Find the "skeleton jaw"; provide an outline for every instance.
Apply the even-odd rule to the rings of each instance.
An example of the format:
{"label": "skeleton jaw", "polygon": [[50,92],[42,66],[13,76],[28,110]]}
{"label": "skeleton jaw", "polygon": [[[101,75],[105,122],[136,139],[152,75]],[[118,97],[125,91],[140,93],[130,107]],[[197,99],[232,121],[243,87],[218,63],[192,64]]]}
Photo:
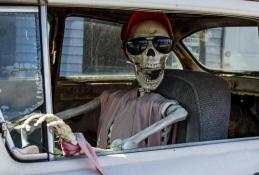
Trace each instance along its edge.
{"label": "skeleton jaw", "polygon": [[143,92],[149,92],[156,89],[162,81],[164,76],[165,63],[168,56],[168,54],[162,54],[158,52],[153,48],[154,52],[155,52],[155,56],[147,56],[147,51],[140,55],[135,56],[133,55],[128,54],[130,59],[131,59],[134,64],[134,67],[136,78],[140,85]]}
{"label": "skeleton jaw", "polygon": [[159,63],[157,64],[146,64],[138,66],[137,65],[135,66],[136,74],[137,81],[140,83],[141,88],[145,89],[143,90],[147,92],[148,92],[152,90],[155,90],[159,85],[163,79],[164,71],[165,70],[161,68],[161,64]]}

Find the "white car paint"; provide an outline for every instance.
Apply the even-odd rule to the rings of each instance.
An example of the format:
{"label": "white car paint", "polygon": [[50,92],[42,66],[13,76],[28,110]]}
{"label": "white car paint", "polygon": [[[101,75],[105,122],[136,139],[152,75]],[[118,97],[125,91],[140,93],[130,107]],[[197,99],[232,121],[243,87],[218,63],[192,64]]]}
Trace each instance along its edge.
{"label": "white car paint", "polygon": [[176,0],[72,0],[74,1],[68,0],[48,0],[48,4],[51,6],[55,6],[78,7],[89,7],[100,8],[123,9],[144,9],[168,11],[187,11],[187,13],[199,13],[220,14],[225,15],[250,16],[259,17],[259,4],[258,2],[239,0],[216,0],[218,1],[212,0]]}
{"label": "white car paint", "polygon": [[[252,175],[257,172],[259,172],[259,141],[257,137],[252,139],[235,141],[233,140],[223,143],[215,143],[193,146],[188,144],[183,147],[174,148],[157,151],[150,151],[122,154],[117,154],[102,156],[98,158],[102,167],[107,174],[108,175],[142,175],[146,174],[153,175],[191,175],[228,175],[232,174],[237,175]],[[70,159],[46,162],[26,163],[17,162],[11,158],[3,144],[3,140],[0,138],[0,150],[1,154],[0,159],[0,174],[15,174],[19,173],[20,175],[37,174],[59,174],[65,175],[69,174],[78,175],[84,174],[85,175],[96,174],[89,165],[87,158]]]}
{"label": "white car paint", "polygon": [[[168,149],[140,152],[108,155],[99,157],[100,164],[108,175],[141,175],[146,174],[153,175],[161,174],[165,175],[169,174],[194,175],[223,175],[236,174],[234,175],[253,174],[259,171],[259,137],[251,139],[232,140],[222,143],[209,142],[203,145],[197,145],[185,144],[183,147],[175,145],[179,148],[168,146]],[[49,0],[49,5],[56,6],[74,6],[97,7],[124,9],[142,9],[172,11],[183,11],[191,13],[213,13],[225,15],[247,16],[259,17],[259,2],[252,2],[236,0],[221,0],[217,1],[207,0],[194,1],[190,0],[161,0],[157,1],[153,0],[125,0],[121,1],[117,0],[53,0]],[[37,162],[29,163],[22,163],[14,160],[7,151],[4,141],[1,137],[0,140],[0,174],[8,175],[9,174],[19,174],[23,175],[34,174],[60,174],[64,175],[69,174],[97,174],[89,166],[87,158],[69,159],[62,159],[54,161]],[[44,57],[44,59],[48,62],[49,58]],[[47,41],[44,42],[46,46]]]}

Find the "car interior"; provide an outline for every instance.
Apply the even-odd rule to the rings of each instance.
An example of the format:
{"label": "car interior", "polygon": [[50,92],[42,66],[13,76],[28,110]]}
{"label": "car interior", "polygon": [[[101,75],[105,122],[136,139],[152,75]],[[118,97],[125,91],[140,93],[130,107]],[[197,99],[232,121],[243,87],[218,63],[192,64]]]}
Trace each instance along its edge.
{"label": "car interior", "polygon": [[[258,19],[206,14],[172,12],[166,13],[172,25],[174,40],[174,45],[166,63],[166,68],[163,81],[155,91],[166,98],[178,101],[180,105],[186,109],[188,113],[187,119],[174,124],[168,144],[172,145],[206,141],[251,137],[259,135],[259,92],[258,65],[255,59],[259,54],[258,48],[259,44],[258,36]],[[129,90],[138,87],[132,64],[123,52],[120,34],[122,26],[133,12],[129,10],[124,10],[93,8],[78,8],[68,7],[64,8],[48,7],[48,25],[51,77],[53,113],[64,118],[66,123],[71,127],[73,132],[82,132],[85,138],[94,148],[98,144],[97,133],[100,128],[99,120],[101,107],[96,107],[96,100],[105,90]],[[2,53],[11,57],[6,61],[1,60],[0,64],[3,68],[0,73],[2,77],[0,83],[2,90],[8,92],[1,96],[0,108],[5,116],[9,116],[8,121],[16,120],[9,128],[16,147],[21,148],[29,143],[24,143],[21,134],[12,129],[21,120],[17,120],[16,116],[24,116],[33,112],[44,112],[44,79],[41,73],[41,63],[39,51],[33,47],[40,48],[40,43],[35,44],[38,33],[28,35],[27,31],[33,31],[25,22],[21,26],[21,34],[25,31],[26,35],[21,35],[21,41],[25,41],[33,48],[27,49],[28,53],[33,59],[24,64],[23,56],[19,56],[22,63],[17,63],[16,56],[9,54],[10,50],[2,48]],[[31,145],[36,145],[40,148],[40,152],[47,152],[46,126],[43,127],[27,137]],[[16,43],[17,50],[25,46],[17,42],[15,36],[8,40],[3,37],[2,42]],[[54,155],[61,155],[59,141],[56,136]],[[17,100],[13,103],[12,99],[21,94],[26,94],[29,88],[31,94]],[[11,89],[20,86],[21,82],[27,82],[26,86],[22,86],[19,90]],[[29,18],[37,24],[37,15]],[[9,30],[2,27],[0,31]],[[11,36],[12,30],[7,33]],[[73,117],[70,110],[74,111]],[[84,107],[90,102],[90,106]],[[17,111],[8,110],[13,108]]]}
{"label": "car interior", "polygon": [[[213,68],[211,69],[202,64],[192,53],[184,43],[184,39],[199,31],[217,28],[217,27],[254,26],[258,25],[258,19],[249,19],[234,17],[229,17],[216,15],[168,13],[168,16],[173,26],[174,38],[175,42],[171,64],[166,71],[164,79],[162,83],[156,91],[161,94],[166,98],[175,99],[188,110],[188,120],[177,123],[176,143],[182,143],[256,136],[259,134],[258,99],[258,81],[255,71],[244,70],[238,71],[228,70]],[[136,86],[136,80],[127,59],[123,54],[119,37],[121,26],[128,18],[132,12],[124,10],[115,10],[84,8],[52,8],[48,8],[50,56],[51,60],[52,89],[54,109],[54,113],[56,113],[79,106],[88,102],[99,96],[104,90],[113,89],[130,89]],[[98,125],[100,109],[99,108],[65,121],[72,127],[73,132],[82,132],[91,145],[96,146],[96,136]]]}

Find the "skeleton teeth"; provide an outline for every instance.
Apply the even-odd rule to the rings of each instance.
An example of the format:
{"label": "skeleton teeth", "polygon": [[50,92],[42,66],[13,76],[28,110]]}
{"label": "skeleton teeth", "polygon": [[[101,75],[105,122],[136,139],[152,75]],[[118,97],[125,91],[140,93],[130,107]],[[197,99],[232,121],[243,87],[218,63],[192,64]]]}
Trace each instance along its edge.
{"label": "skeleton teeth", "polygon": [[161,68],[161,64],[160,63],[154,64],[150,64],[146,63],[146,64],[141,65],[141,68],[144,68],[151,69],[149,68],[153,69],[157,68]]}

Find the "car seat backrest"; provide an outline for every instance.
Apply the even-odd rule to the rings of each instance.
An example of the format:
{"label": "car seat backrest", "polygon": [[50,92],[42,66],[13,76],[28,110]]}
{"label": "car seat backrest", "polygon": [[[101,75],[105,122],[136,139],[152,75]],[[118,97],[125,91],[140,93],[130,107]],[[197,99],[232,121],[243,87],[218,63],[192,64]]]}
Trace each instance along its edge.
{"label": "car seat backrest", "polygon": [[228,131],[228,127],[230,112],[231,99],[230,90],[226,81],[221,78],[214,75],[202,72],[189,71],[177,70],[166,70],[163,82],[161,84],[156,91],[165,97],[168,98],[177,100],[188,112],[188,117],[186,121],[178,123],[177,135],[176,139],[176,143],[191,142],[211,140],[222,139],[227,138]]}

